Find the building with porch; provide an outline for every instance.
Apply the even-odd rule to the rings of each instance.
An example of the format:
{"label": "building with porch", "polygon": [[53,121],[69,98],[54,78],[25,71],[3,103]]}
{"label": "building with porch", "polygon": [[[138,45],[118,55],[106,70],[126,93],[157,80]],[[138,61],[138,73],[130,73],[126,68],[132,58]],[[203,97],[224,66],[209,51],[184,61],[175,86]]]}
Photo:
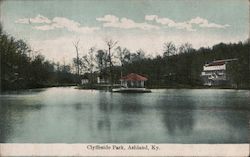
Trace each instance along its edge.
{"label": "building with porch", "polygon": [[216,60],[206,64],[203,66],[203,70],[201,74],[201,77],[203,81],[203,84],[209,86],[219,85],[223,85],[227,84],[229,80],[227,76],[227,64],[230,62],[238,60],[236,59],[226,59],[224,60]]}

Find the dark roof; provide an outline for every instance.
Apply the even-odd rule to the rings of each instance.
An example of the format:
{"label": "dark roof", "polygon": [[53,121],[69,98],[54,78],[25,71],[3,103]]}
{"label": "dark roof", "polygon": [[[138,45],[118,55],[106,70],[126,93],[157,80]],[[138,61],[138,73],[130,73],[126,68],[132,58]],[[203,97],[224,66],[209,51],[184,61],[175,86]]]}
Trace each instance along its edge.
{"label": "dark roof", "polygon": [[147,78],[140,75],[133,73],[131,73],[126,76],[121,77],[120,81],[121,80],[132,81],[144,81],[149,80]]}
{"label": "dark roof", "polygon": [[206,65],[209,66],[215,66],[224,65],[225,63],[225,61],[217,61],[215,62],[216,61],[212,62]]}
{"label": "dark roof", "polygon": [[208,66],[218,66],[226,64],[227,62],[239,60],[236,58],[232,59],[231,59],[217,60],[213,61],[205,65]]}

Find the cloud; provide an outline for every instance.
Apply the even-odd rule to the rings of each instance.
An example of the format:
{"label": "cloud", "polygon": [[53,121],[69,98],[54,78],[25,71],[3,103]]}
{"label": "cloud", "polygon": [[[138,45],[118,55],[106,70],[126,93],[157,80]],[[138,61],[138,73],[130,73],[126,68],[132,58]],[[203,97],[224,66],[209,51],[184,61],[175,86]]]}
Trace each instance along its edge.
{"label": "cloud", "polygon": [[225,28],[231,26],[227,24],[226,25],[222,25],[214,23],[209,23],[207,19],[204,19],[200,17],[197,17],[192,19],[188,22],[191,24],[196,24],[200,26],[200,27],[213,28]]}
{"label": "cloud", "polygon": [[29,24],[30,22],[28,18],[21,18],[23,19],[19,19],[14,22],[16,23],[25,24]]}
{"label": "cloud", "polygon": [[98,27],[93,27],[81,26],[81,24],[75,21],[68,19],[64,17],[55,17],[51,20],[41,15],[38,15],[34,18],[27,18],[19,19],[15,21],[16,23],[27,24],[45,24],[43,25],[36,25],[31,28],[33,28],[37,30],[45,31],[64,28],[68,30],[68,31],[80,33],[89,33],[95,31],[99,29]]}
{"label": "cloud", "polygon": [[167,18],[160,18],[156,15],[146,15],[145,18],[146,21],[154,21],[159,24],[168,26],[168,27],[180,29],[185,29],[189,31],[196,31],[192,28],[192,24],[191,26],[188,22],[179,22],[179,23],[174,21],[174,20]]}
{"label": "cloud", "polygon": [[41,26],[34,26],[33,28],[35,29],[44,31],[56,29],[51,25],[43,25]]}
{"label": "cloud", "polygon": [[114,23],[119,22],[119,18],[113,15],[106,15],[103,17],[96,18],[97,21],[101,21],[105,22]]}
{"label": "cloud", "polygon": [[146,15],[145,18],[145,20],[152,21],[155,19],[159,18],[158,17],[157,15]]}
{"label": "cloud", "polygon": [[39,14],[35,17],[33,18],[27,18],[19,19],[15,21],[16,23],[27,24],[31,23],[38,24],[47,23],[47,24],[51,23],[51,19],[50,21],[47,17],[45,17]]}
{"label": "cloud", "polygon": [[33,23],[47,23],[47,24],[51,23],[51,20],[50,20],[46,17],[43,16],[39,14],[40,15],[38,15],[34,18],[30,18],[30,22]]}
{"label": "cloud", "polygon": [[96,18],[97,21],[104,22],[103,25],[103,27],[109,27],[125,29],[131,29],[135,28],[144,30],[159,29],[159,26],[149,24],[145,22],[141,23],[138,23],[130,19],[124,17],[122,18],[121,19],[113,15],[106,15],[103,17]]}
{"label": "cloud", "polygon": [[222,25],[214,23],[209,23],[207,19],[202,19],[204,18],[198,17],[194,18],[188,21],[181,22],[177,22],[171,19],[167,18],[161,18],[156,15],[146,15],[145,18],[146,21],[150,21],[155,22],[162,25],[166,25],[168,27],[172,27],[178,29],[184,29],[188,31],[195,31],[197,30],[193,28],[193,25],[196,25],[202,28],[225,28],[231,26],[227,24],[226,25]]}

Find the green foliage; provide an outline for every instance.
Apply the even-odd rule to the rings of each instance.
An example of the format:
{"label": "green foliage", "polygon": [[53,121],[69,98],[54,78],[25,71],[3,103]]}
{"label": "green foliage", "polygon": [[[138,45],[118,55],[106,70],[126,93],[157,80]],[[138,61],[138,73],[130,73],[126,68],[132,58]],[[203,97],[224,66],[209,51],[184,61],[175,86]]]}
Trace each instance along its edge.
{"label": "green foliage", "polygon": [[70,73],[70,66],[60,66],[58,63],[57,70],[55,64],[45,60],[44,56],[40,55],[41,54],[35,55],[31,50],[29,46],[22,40],[17,40],[13,37],[9,36],[3,32],[2,27],[0,27],[0,45],[1,67],[1,90],[7,90],[11,89],[11,90],[27,88],[32,88],[48,86],[64,83],[74,83],[74,75]]}
{"label": "green foliage", "polygon": [[[157,56],[154,58],[149,58],[145,57],[138,60],[134,60],[128,64],[123,67],[123,74],[127,74],[132,72],[142,74],[149,78],[148,85],[156,87],[158,86],[165,87],[170,86],[174,87],[183,86],[201,86],[202,84],[201,78],[200,76],[203,69],[203,65],[208,62],[215,60],[234,58],[238,58],[238,62],[232,62],[230,67],[228,69],[228,76],[231,81],[231,85],[240,88],[250,88],[250,67],[249,63],[250,43],[240,43],[229,44],[222,43],[215,45],[211,48],[201,48],[197,50],[194,49],[188,44],[181,45],[181,51],[178,53],[168,53],[169,55],[164,54],[163,56]],[[176,46],[171,43],[170,44],[172,48],[173,46],[176,51]]]}
{"label": "green foliage", "polygon": [[[133,72],[143,75],[149,78],[146,85],[157,87],[183,87],[198,86],[202,85],[201,78],[200,76],[205,63],[215,60],[234,58],[238,58],[238,61],[230,63],[227,70],[227,77],[230,78],[231,85],[238,88],[250,88],[250,44],[241,42],[228,44],[220,43],[210,48],[201,48],[197,50],[193,49],[191,44],[187,43],[183,44],[178,47],[171,42],[165,43],[163,55],[154,57],[147,57],[144,51],[140,49],[134,53],[130,52],[128,49],[120,47],[115,48],[117,42],[110,40],[106,41],[108,50],[101,50],[95,51],[92,47],[89,51],[88,54],[82,57],[78,56],[78,41],[75,45],[77,53],[77,58],[73,58],[73,63],[77,69],[82,74],[85,72],[90,74],[92,84],[97,76],[98,75],[105,79],[109,79],[111,83],[118,83],[121,75],[125,75]],[[34,53],[26,43],[25,41],[16,39],[4,33],[0,24],[0,44],[1,66],[1,90],[42,87],[52,85],[69,84],[79,82],[80,75],[73,74],[71,73],[72,69],[69,65],[61,65],[46,60],[42,55]],[[120,61],[117,66],[116,61]]]}

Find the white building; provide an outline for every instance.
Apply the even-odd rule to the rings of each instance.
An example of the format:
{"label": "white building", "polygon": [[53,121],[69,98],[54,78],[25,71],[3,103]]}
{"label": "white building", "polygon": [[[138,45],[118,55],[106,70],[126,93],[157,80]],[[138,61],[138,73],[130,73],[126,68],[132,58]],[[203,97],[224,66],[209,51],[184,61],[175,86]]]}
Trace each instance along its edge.
{"label": "white building", "polygon": [[203,71],[202,71],[201,75],[203,82],[203,84],[208,86],[217,85],[223,85],[228,83],[228,79],[226,74],[227,64],[229,62],[237,60],[238,59],[226,59],[224,60],[217,60],[204,65],[203,67]]}
{"label": "white building", "polygon": [[84,75],[81,79],[81,84],[84,85],[89,83],[89,79],[88,79],[87,75]]}
{"label": "white building", "polygon": [[100,84],[108,84],[109,82],[109,81],[99,76],[97,78],[97,83]]}
{"label": "white building", "polygon": [[87,79],[81,79],[81,83],[82,85],[90,83],[89,82],[89,80]]}

